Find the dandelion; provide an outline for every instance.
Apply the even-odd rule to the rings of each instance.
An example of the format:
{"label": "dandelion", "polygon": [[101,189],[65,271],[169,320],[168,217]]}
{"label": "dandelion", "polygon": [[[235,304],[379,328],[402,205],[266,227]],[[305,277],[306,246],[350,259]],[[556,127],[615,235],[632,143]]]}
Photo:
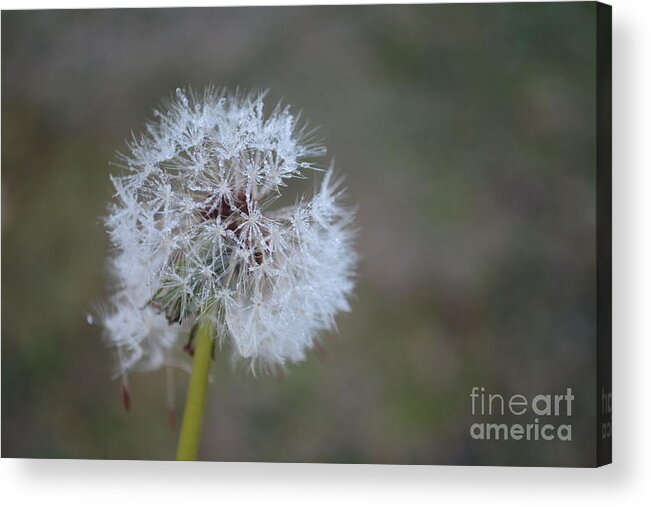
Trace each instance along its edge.
{"label": "dandelion", "polygon": [[[278,106],[269,113],[264,110],[264,94],[237,95],[208,88],[202,93],[177,88],[176,97],[154,113],[155,119],[146,125],[145,133],[128,143],[128,154],[119,157],[122,174],[112,177],[116,197],[106,221],[113,249],[111,263],[116,289],[102,318],[108,341],[116,348],[122,377],[134,369],[153,370],[171,362],[170,356],[183,340],[194,358],[181,436],[183,442],[186,425],[195,425],[188,438],[195,450],[186,451],[179,443],[179,458],[195,457],[213,341],[229,346],[234,361],[244,361],[252,371],[273,371],[304,359],[308,349],[318,347],[321,333],[333,329],[337,313],[350,310],[348,300],[352,292],[356,255],[352,246],[353,213],[342,205],[343,190],[331,167],[324,171],[317,161],[326,151],[287,106]],[[314,174],[322,175],[314,196],[297,200],[292,206],[279,207],[276,202],[292,179]]]}

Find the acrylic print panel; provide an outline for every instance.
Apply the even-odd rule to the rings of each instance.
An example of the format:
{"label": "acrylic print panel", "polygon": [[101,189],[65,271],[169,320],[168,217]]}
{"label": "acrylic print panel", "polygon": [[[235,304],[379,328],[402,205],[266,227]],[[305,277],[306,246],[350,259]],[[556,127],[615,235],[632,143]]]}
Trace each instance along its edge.
{"label": "acrylic print panel", "polygon": [[478,465],[591,466],[608,462],[609,417],[609,10],[592,2],[560,3],[33,11],[2,12],[2,312],[2,452],[4,457]]}

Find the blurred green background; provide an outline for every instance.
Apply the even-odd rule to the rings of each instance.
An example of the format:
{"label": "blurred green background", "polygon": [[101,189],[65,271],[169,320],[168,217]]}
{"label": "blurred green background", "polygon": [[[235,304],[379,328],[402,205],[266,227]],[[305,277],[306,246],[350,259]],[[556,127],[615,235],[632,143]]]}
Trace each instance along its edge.
{"label": "blurred green background", "polygon": [[[118,381],[111,381],[114,357],[102,344],[100,328],[86,324],[85,314],[106,297],[108,241],[101,221],[112,193],[109,165],[133,130],[138,131],[159,101],[183,85],[270,88],[269,101],[285,100],[316,124],[348,185],[350,202],[359,205],[359,251],[362,257],[352,313],[338,317],[339,333],[326,337],[327,361],[312,358],[291,368],[283,382],[230,368],[225,350],[215,364],[200,456],[209,460],[471,464],[588,465],[594,460],[595,280],[595,7],[594,3],[407,6],[241,8],[2,12],[2,453],[3,457],[173,459],[177,435],[167,427],[164,371],[132,375],[132,413],[121,408]],[[575,395],[574,442],[476,442],[469,437],[469,391],[475,385],[503,395],[559,393],[572,386]],[[179,410],[188,376],[176,375]]]}

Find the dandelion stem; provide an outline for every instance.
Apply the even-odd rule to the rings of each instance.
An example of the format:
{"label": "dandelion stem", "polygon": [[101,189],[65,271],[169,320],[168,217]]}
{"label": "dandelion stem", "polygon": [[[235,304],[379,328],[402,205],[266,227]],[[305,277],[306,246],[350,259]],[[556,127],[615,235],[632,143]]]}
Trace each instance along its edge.
{"label": "dandelion stem", "polygon": [[209,319],[205,319],[199,323],[197,333],[195,337],[195,346],[192,370],[190,378],[177,451],[177,461],[191,461],[196,460],[202,426],[211,357],[214,327],[213,323]]}

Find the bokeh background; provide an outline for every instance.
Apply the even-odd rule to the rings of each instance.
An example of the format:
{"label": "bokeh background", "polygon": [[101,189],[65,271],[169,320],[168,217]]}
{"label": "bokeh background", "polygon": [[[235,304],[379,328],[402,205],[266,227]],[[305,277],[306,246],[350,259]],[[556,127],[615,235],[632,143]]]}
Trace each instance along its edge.
{"label": "bokeh background", "polygon": [[[215,364],[200,458],[206,460],[539,465],[591,465],[594,459],[595,279],[595,6],[591,3],[408,6],[239,8],[2,12],[2,453],[3,457],[173,459],[177,435],[167,427],[164,371],[132,375],[132,412],[122,410],[119,381],[111,380],[115,359],[102,343],[100,328],[86,324],[86,314],[106,297],[108,242],[101,220],[112,193],[109,164],[132,130],[138,131],[161,99],[183,85],[270,88],[269,101],[286,100],[317,125],[347,182],[351,204],[358,204],[360,267],[353,312],[338,318],[339,333],[326,337],[327,361],[314,357],[291,368],[283,381],[231,369],[225,350]],[[500,394],[564,393],[571,386],[575,395],[574,442],[476,442],[469,437],[470,414],[469,391],[475,385]],[[188,376],[178,374],[177,397],[180,410]]]}

